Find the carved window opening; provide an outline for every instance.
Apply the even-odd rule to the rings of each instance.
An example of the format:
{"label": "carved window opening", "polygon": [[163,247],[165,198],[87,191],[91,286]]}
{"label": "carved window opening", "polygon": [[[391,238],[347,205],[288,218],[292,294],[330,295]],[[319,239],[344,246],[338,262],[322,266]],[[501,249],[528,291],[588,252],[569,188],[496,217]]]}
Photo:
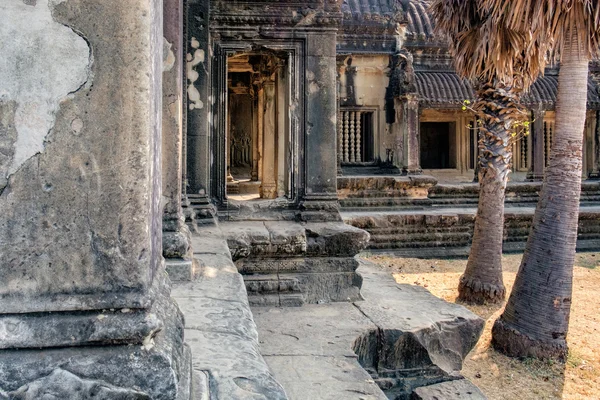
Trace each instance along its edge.
{"label": "carved window opening", "polygon": [[350,164],[359,165],[365,163],[371,163],[375,161],[375,151],[374,147],[375,131],[375,111],[371,109],[342,107],[338,114],[338,156],[343,164]]}

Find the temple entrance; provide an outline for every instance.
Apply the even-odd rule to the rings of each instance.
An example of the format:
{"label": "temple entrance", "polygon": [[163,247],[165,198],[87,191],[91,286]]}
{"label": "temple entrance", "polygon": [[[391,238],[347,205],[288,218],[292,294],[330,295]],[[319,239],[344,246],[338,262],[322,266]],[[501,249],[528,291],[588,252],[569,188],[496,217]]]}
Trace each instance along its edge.
{"label": "temple entrance", "polygon": [[456,123],[448,122],[422,122],[420,126],[421,167],[424,169],[453,169],[457,168],[456,158]]}
{"label": "temple entrance", "polygon": [[285,53],[279,54],[273,51],[240,53],[229,56],[227,62],[227,112],[226,135],[227,166],[226,171],[226,195],[229,200],[244,201],[262,199],[272,199],[288,196],[289,167],[288,155],[290,132],[288,71]]}

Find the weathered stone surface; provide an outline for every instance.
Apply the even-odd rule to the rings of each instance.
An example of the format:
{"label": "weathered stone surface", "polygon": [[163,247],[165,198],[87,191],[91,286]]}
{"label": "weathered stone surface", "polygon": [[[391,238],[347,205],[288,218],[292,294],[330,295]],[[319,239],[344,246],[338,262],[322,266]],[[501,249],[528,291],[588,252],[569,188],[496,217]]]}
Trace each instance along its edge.
{"label": "weathered stone surface", "polygon": [[164,326],[153,310],[140,310],[122,309],[112,311],[108,310],[93,312],[73,313],[37,314],[22,314],[0,315],[0,349],[40,348],[49,347],[80,346],[127,343],[136,343],[141,344],[148,336],[152,336]]}
{"label": "weathered stone surface", "polygon": [[358,271],[366,277],[363,287],[364,300],[351,303],[334,303],[323,305],[306,305],[300,308],[286,309],[267,307],[254,307],[253,311],[259,330],[262,354],[292,399],[318,398],[379,399],[396,399],[409,399],[414,388],[462,378],[457,373],[466,354],[474,346],[483,326],[483,321],[462,307],[444,302],[423,289],[405,290],[405,285],[397,285],[392,276],[372,264],[363,263]]}
{"label": "weathered stone surface", "polygon": [[28,384],[13,392],[7,393],[6,398],[27,400],[46,399],[59,399],[86,400],[92,398],[100,400],[150,400],[149,395],[130,389],[118,388],[101,381],[84,380],[69,372],[61,369],[56,369],[48,376],[37,380]]}
{"label": "weathered stone surface", "polygon": [[363,279],[355,272],[359,263],[353,258],[368,243],[368,235],[365,231],[337,222],[305,223],[274,221],[259,222],[247,221],[225,223],[221,225],[239,271],[247,278],[247,287],[252,304],[273,305],[291,305],[298,306],[304,303],[321,303],[335,301],[352,301],[360,299],[360,286]]}
{"label": "weathered stone surface", "polygon": [[288,309],[256,307],[253,311],[259,329],[261,352],[277,378],[284,387],[290,399],[304,399],[385,400],[386,398],[365,370],[359,365],[351,347],[353,340],[365,330],[374,329],[374,325],[351,303],[335,303],[325,306],[309,305],[299,308]]}
{"label": "weathered stone surface", "polygon": [[19,0],[7,0],[0,7],[1,36],[13,38],[1,42],[3,57],[0,63],[2,110],[12,113],[18,135],[8,183],[0,196],[0,253],[4,259],[0,274],[0,312],[12,313],[149,307],[153,279],[160,267],[160,184],[159,157],[155,157],[160,131],[160,82],[162,38],[159,20],[161,12],[153,0],[124,1],[107,8],[103,1],[57,1],[41,0],[28,5]]}
{"label": "weathered stone surface", "polygon": [[487,398],[481,391],[479,388],[466,379],[462,379],[426,386],[415,389],[411,397],[411,400],[486,400]]}
{"label": "weathered stone surface", "polygon": [[[287,399],[285,392],[270,372],[258,349],[258,334],[249,305],[244,282],[228,254],[195,253],[201,267],[195,281],[177,284],[173,291],[173,296],[179,304],[186,317],[186,340],[192,348],[194,370],[206,372],[210,377],[208,384],[212,398],[219,399],[269,400]],[[204,228],[207,238],[217,249],[226,248],[226,240],[213,228]],[[193,242],[201,246],[204,238],[195,236]]]}
{"label": "weathered stone surface", "polygon": [[182,259],[167,259],[165,262],[165,268],[170,280],[173,282],[180,281],[190,281],[194,280],[197,273],[200,267],[195,259],[190,260]]}
{"label": "weathered stone surface", "polygon": [[[355,304],[378,328],[364,334],[354,343],[354,350],[358,354],[360,363],[378,379],[393,380],[387,393],[410,394],[415,387],[456,379],[456,373],[461,370],[463,360],[478,341],[484,326],[483,320],[462,306],[446,302],[432,295],[425,288],[408,285],[398,285],[390,275],[363,261],[363,266],[359,270],[364,278],[362,294],[367,301]],[[398,381],[399,376],[407,379]]]}
{"label": "weathered stone surface", "polygon": [[366,231],[341,223],[314,223],[306,226],[307,238],[307,253],[311,256],[340,256],[353,257],[361,251],[366,248],[369,241],[369,235]]}
{"label": "weathered stone surface", "polygon": [[[183,344],[183,316],[164,290],[158,298],[155,309],[158,319],[164,322],[164,328],[147,336],[141,343],[129,345],[113,345],[43,349],[0,350],[0,387],[7,393],[17,391],[22,387],[49,376],[57,369],[63,369],[83,380],[102,382],[118,388],[132,389],[145,395],[150,399],[179,400],[188,400],[190,391],[189,384],[189,368],[186,364],[190,363],[188,351]],[[60,398],[77,398],[77,391],[69,392]]]}
{"label": "weathered stone surface", "polygon": [[167,231],[163,232],[163,253],[164,257],[169,258],[186,258],[190,251],[190,245],[189,230],[186,228],[181,230],[173,231]]}

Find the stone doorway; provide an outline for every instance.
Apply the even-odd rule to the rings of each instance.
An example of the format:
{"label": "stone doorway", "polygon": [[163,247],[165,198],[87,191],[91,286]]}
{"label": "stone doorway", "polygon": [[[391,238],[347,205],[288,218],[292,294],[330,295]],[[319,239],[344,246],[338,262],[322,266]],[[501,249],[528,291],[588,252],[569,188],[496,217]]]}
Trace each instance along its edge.
{"label": "stone doorway", "polygon": [[229,55],[227,59],[227,111],[225,149],[227,153],[226,162],[226,196],[228,200],[239,201],[247,201],[265,199],[290,198],[290,162],[289,158],[291,134],[290,127],[290,91],[287,53],[264,49],[255,51],[239,52]]}
{"label": "stone doorway", "polygon": [[451,122],[422,122],[420,128],[421,167],[424,169],[453,169],[457,168],[456,145],[456,124]]}

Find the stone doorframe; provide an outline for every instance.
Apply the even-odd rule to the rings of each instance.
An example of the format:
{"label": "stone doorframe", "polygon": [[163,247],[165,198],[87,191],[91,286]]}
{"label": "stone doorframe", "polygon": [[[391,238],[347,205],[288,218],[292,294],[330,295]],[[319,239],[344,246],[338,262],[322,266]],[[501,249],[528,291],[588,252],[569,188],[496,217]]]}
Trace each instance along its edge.
{"label": "stone doorframe", "polygon": [[305,78],[306,64],[305,56],[306,38],[300,37],[297,31],[289,35],[277,35],[277,38],[268,38],[248,39],[240,35],[231,39],[223,37],[213,40],[212,75],[213,100],[212,105],[211,147],[213,154],[211,169],[211,191],[212,199],[220,209],[227,209],[228,203],[226,191],[226,185],[227,151],[226,146],[228,102],[227,80],[228,76],[228,58],[237,53],[263,50],[287,54],[288,82],[289,86],[289,112],[288,153],[286,159],[289,166],[288,186],[286,192],[290,208],[298,206],[304,195],[305,178],[303,173],[304,169],[305,127],[305,95],[302,89]]}

